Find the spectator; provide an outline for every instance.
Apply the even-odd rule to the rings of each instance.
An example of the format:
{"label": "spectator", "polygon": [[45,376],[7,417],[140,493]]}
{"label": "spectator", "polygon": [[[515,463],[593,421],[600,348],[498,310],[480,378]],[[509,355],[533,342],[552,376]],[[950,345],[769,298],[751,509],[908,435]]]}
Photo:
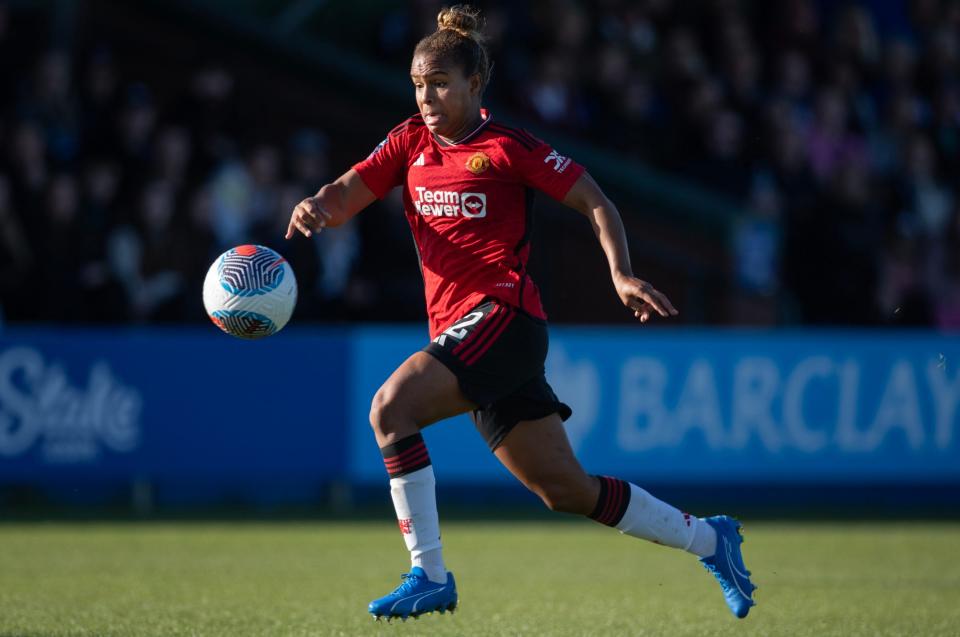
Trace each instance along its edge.
{"label": "spectator", "polygon": [[165,321],[181,319],[184,286],[183,273],[190,270],[184,256],[181,232],[173,222],[174,212],[174,188],[168,181],[154,180],[145,187],[139,203],[139,216],[135,226],[120,226],[110,238],[110,259],[114,276],[123,284],[134,319],[142,321]]}
{"label": "spectator", "polygon": [[32,281],[32,269],[35,264],[35,257],[26,239],[26,235],[18,220],[18,216],[14,210],[9,181],[6,177],[0,176],[0,319],[7,318],[21,319],[30,317],[29,288],[23,283]]}
{"label": "spectator", "polygon": [[953,197],[948,187],[940,183],[937,178],[936,158],[933,146],[925,136],[919,134],[913,137],[905,149],[903,190],[907,208],[904,212],[905,217],[903,221],[919,234],[931,237],[938,237],[944,235],[954,207]]}
{"label": "spectator", "polygon": [[85,152],[103,155],[115,154],[118,135],[115,126],[114,117],[120,108],[119,101],[120,80],[112,54],[108,47],[100,45],[89,56],[82,80],[80,100],[81,105],[82,141]]}
{"label": "spectator", "polygon": [[[510,58],[488,95],[497,111],[523,112],[534,121],[681,174],[747,209],[747,216],[733,223],[729,284],[748,300],[738,315],[759,315],[750,299],[796,298],[810,323],[860,323],[893,322],[957,324],[960,257],[960,3],[921,0],[895,11],[878,11],[875,3],[830,3],[796,0],[772,3],[654,0],[627,2],[523,4],[495,0],[486,8],[494,60]],[[225,248],[251,241],[274,243],[287,208],[327,179],[335,144],[304,120],[267,123],[255,97],[232,67],[208,57],[213,47],[198,50],[199,63],[186,76],[138,66],[138,78],[123,77],[127,61],[121,44],[88,33],[92,47],[71,52],[45,47],[44,33],[10,18],[21,9],[0,6],[0,248],[0,284],[8,317],[89,320],[191,320],[199,316],[197,285],[211,259]],[[338,232],[288,248],[302,286],[301,317],[416,318],[422,311],[419,294],[405,275],[386,282],[376,276],[386,264],[403,263],[403,218],[388,201]],[[436,2],[411,0],[408,11],[386,10],[378,32],[383,59],[397,59],[436,18]],[[21,302],[28,276],[48,281],[62,298],[33,304]],[[811,262],[810,244],[830,256]],[[272,145],[290,135],[287,146]]]}
{"label": "spectator", "polygon": [[45,193],[40,224],[44,240],[33,244],[39,247],[38,259],[39,271],[35,283],[44,291],[36,301],[38,318],[50,321],[72,321],[85,320],[88,308],[83,293],[85,285],[87,243],[80,217],[80,193],[75,177],[67,173],[61,173],[52,177]]}
{"label": "spectator", "polygon": [[10,151],[7,170],[12,179],[14,207],[22,212],[28,234],[34,242],[38,238],[34,229],[37,219],[31,213],[39,208],[49,177],[49,168],[46,155],[47,151],[46,141],[41,127],[31,120],[22,120],[17,123],[11,133],[12,142],[9,147]]}
{"label": "spectator", "polygon": [[22,117],[28,118],[37,123],[42,130],[50,156],[58,165],[65,165],[74,159],[79,152],[80,142],[80,125],[79,106],[72,90],[72,76],[69,59],[65,51],[52,50],[45,52],[37,64],[32,81],[27,94],[20,102],[18,110]]}
{"label": "spectator", "polygon": [[119,114],[119,149],[128,172],[134,181],[140,181],[146,177],[152,150],[157,119],[157,113],[152,94],[148,86],[139,81],[127,87],[123,105]]}
{"label": "spectator", "polygon": [[810,162],[814,175],[823,183],[828,183],[840,166],[854,162],[859,163],[865,161],[865,150],[861,139],[848,130],[848,106],[842,94],[834,88],[824,88],[818,95],[812,124],[809,134],[808,150],[810,157]]}

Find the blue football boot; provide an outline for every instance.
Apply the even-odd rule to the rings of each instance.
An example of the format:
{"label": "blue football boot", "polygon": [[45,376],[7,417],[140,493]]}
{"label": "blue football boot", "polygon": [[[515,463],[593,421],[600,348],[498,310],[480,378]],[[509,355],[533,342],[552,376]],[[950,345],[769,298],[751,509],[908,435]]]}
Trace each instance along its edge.
{"label": "blue football boot", "polygon": [[704,518],[715,529],[717,536],[717,547],[715,555],[699,559],[705,568],[713,574],[720,584],[727,604],[733,614],[739,618],[744,618],[755,603],[751,597],[756,588],[750,580],[750,573],[744,565],[740,545],[743,540],[740,534],[741,523],[725,515]]}
{"label": "blue football boot", "polygon": [[408,617],[416,618],[423,614],[438,611],[442,614],[448,611],[453,612],[457,608],[458,598],[454,576],[448,571],[446,584],[438,584],[429,580],[422,568],[414,566],[410,573],[402,575],[403,583],[389,595],[373,601],[368,606],[368,610],[378,622],[383,616],[389,621],[397,617],[405,621]]}

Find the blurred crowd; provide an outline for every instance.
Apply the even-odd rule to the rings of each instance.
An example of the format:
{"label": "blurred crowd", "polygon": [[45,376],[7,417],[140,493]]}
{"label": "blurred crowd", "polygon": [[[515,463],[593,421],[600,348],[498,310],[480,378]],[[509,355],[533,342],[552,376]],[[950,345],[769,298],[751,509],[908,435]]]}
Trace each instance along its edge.
{"label": "blurred crowd", "polygon": [[[727,196],[751,211],[737,223],[731,245],[735,286],[749,294],[777,296],[788,309],[784,314],[806,323],[960,325],[960,3],[955,0],[880,0],[853,2],[829,0],[603,0],[594,3],[554,0],[528,3],[485,3],[495,68],[490,97],[540,122],[619,150]],[[413,2],[411,11],[386,16],[381,31],[381,52],[398,60],[436,19],[434,2]]]}
{"label": "blurred crowd", "polygon": [[[221,251],[242,243],[282,244],[289,212],[303,197],[313,194],[327,177],[327,138],[321,130],[302,128],[285,139],[263,139],[245,127],[235,103],[235,77],[225,65],[207,62],[187,71],[180,85],[157,95],[149,77],[124,77],[108,43],[70,52],[36,44],[44,41],[28,31],[14,28],[8,11],[0,3],[0,150],[0,310],[9,321],[148,322],[202,320],[201,287],[207,268]],[[358,252],[356,227],[283,246],[297,271],[301,292],[300,315],[337,317]]]}
{"label": "blurred crowd", "polygon": [[[777,299],[788,320],[814,324],[904,324],[960,326],[960,1],[851,2],[712,0],[604,0],[595,3],[543,0],[531,3],[483,2],[495,65],[489,100],[553,129],[578,135],[700,184],[748,210],[731,237],[732,278],[739,293]],[[7,320],[142,322],[194,320],[202,316],[199,289],[207,267],[219,251],[243,242],[279,244],[292,206],[357,157],[331,162],[325,132],[303,127],[281,139],[259,139],[238,121],[234,75],[220,63],[201,64],[183,74],[182,86],[159,99],[151,77],[130,77],[120,72],[109,43],[70,51],[50,48],[28,32],[11,28],[10,10],[0,1],[0,310]],[[391,309],[400,297],[416,312],[423,311],[420,292],[377,290],[362,273],[397,242],[355,225],[289,246],[301,286],[300,317],[406,316]],[[434,28],[438,2],[418,0],[382,15],[378,53],[403,68],[417,38]]]}

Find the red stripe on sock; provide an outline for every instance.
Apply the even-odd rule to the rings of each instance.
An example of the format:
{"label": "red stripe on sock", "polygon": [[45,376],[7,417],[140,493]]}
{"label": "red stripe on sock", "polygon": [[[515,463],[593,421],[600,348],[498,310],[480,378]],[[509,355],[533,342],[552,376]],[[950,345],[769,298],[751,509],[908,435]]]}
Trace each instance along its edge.
{"label": "red stripe on sock", "polygon": [[613,516],[615,509],[615,503],[618,498],[618,493],[620,489],[618,482],[611,478],[605,478],[607,485],[607,500],[598,521],[609,526],[610,524],[609,520]]}
{"label": "red stripe on sock", "polygon": [[502,314],[504,308],[500,305],[496,305],[494,309],[488,313],[483,322],[474,332],[470,334],[453,349],[452,353],[459,356],[459,352],[464,348],[481,338],[483,334],[487,332],[496,317]]}
{"label": "red stripe on sock", "polygon": [[421,453],[404,459],[390,462],[384,462],[389,472],[393,472],[417,465],[425,459],[429,459],[429,454],[425,448]]}
{"label": "red stripe on sock", "polygon": [[618,479],[618,498],[610,519],[609,522],[612,527],[620,521],[629,494],[629,487],[626,482]]}
{"label": "red stripe on sock", "polygon": [[473,364],[487,352],[511,322],[514,317],[514,313],[511,308],[505,315],[505,317],[495,331],[475,352],[463,358],[464,363],[469,366]]}
{"label": "red stripe on sock", "polygon": [[618,498],[609,521],[609,526],[614,526],[621,521],[629,504],[631,493],[631,488],[629,483],[622,480],[616,479],[618,486]]}
{"label": "red stripe on sock", "polygon": [[384,459],[385,462],[396,462],[404,459],[414,453],[426,448],[425,443],[421,441],[396,455]]}
{"label": "red stripe on sock", "polygon": [[611,492],[612,496],[610,502],[610,507],[605,517],[605,524],[612,527],[616,521],[615,519],[623,504],[625,495],[625,483],[619,479],[611,478],[610,480],[612,487]]}
{"label": "red stripe on sock", "polygon": [[620,514],[623,508],[626,496],[626,483],[619,479],[616,480],[617,486],[617,498],[614,507],[612,508],[611,515],[608,522],[613,527],[619,520]]}
{"label": "red stripe on sock", "polygon": [[602,494],[604,498],[599,515],[596,517],[596,521],[604,524],[610,507],[612,485],[606,476],[600,478],[604,484],[604,488]]}
{"label": "red stripe on sock", "polygon": [[397,457],[384,460],[384,463],[389,466],[406,465],[415,458],[419,458],[424,455],[428,455],[426,448],[421,448],[414,453],[406,455],[403,457]]}

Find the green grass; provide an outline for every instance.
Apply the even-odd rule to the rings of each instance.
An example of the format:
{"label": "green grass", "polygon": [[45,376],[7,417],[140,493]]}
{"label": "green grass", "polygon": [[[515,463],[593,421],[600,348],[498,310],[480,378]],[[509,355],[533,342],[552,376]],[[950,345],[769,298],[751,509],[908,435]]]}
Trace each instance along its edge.
{"label": "green grass", "polygon": [[759,586],[757,605],[746,620],[737,621],[728,613],[716,584],[692,556],[628,538],[587,522],[566,523],[446,523],[443,530],[448,562],[457,575],[462,607],[454,616],[429,616],[402,624],[375,624],[364,611],[367,601],[392,589],[406,567],[406,554],[395,525],[384,523],[10,523],[0,525],[0,636],[140,636],[474,635],[697,635],[873,636],[882,635],[956,635],[960,630],[960,523],[771,524],[746,522],[745,556]]}

